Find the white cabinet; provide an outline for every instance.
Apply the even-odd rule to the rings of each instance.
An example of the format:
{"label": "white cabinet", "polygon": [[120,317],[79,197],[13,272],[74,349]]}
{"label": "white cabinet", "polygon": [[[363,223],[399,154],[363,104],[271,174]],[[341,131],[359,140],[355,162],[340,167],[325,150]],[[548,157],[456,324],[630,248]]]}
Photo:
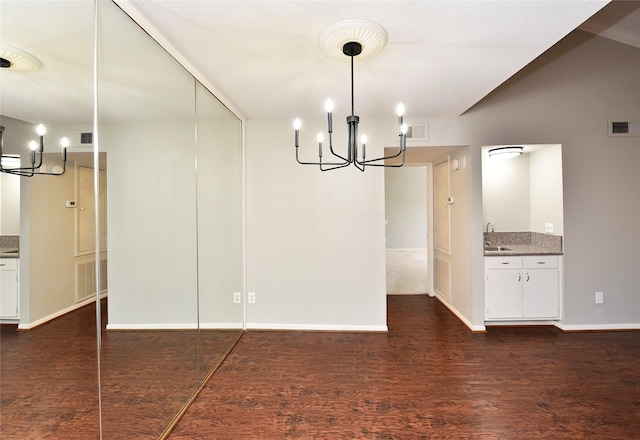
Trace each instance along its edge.
{"label": "white cabinet", "polygon": [[560,314],[560,259],[557,255],[550,256],[505,256],[485,257],[485,320],[541,320],[558,319]]}
{"label": "white cabinet", "polygon": [[0,319],[15,319],[19,318],[19,282],[18,259],[12,258],[4,258],[0,260]]}

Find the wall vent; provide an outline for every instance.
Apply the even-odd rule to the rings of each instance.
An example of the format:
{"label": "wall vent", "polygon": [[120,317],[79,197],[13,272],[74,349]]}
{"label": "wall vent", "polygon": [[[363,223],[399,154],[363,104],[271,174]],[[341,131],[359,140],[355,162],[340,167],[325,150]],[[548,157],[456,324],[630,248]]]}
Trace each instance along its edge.
{"label": "wall vent", "polygon": [[434,287],[435,293],[446,299],[447,301],[451,302],[451,291],[450,287],[451,283],[450,270],[450,266],[448,261],[436,255],[434,261]]}
{"label": "wall vent", "polygon": [[[96,291],[95,286],[96,282],[95,267],[95,259],[85,260],[76,262],[76,303],[83,301],[95,296]],[[100,286],[101,294],[107,292],[107,260],[101,258],[100,267],[101,276],[100,281]]]}
{"label": "wall vent", "polygon": [[92,144],[92,134],[91,132],[87,132],[85,133],[81,133],[80,136],[80,144],[84,145],[85,144]]}
{"label": "wall vent", "polygon": [[424,141],[428,140],[428,125],[409,125],[407,131],[407,140],[419,140]]}
{"label": "wall vent", "polygon": [[608,119],[608,132],[609,136],[640,136],[640,119],[620,118],[616,119]]}

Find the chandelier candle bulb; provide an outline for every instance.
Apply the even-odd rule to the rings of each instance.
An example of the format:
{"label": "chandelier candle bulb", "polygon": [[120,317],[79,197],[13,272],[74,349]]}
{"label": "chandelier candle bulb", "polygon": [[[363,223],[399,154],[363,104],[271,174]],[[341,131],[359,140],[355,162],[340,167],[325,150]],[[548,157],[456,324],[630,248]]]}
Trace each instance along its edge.
{"label": "chandelier candle bulb", "polygon": [[[401,132],[401,128],[404,122],[403,121],[403,117],[405,110],[403,103],[399,103],[396,108],[396,112],[398,117],[398,128]],[[402,132],[399,134],[403,134]]]}
{"label": "chandelier candle bulb", "polygon": [[327,111],[328,123],[328,133],[332,133],[332,112],[334,108],[334,104],[332,100],[331,99],[327,99],[325,103],[325,110]]}
{"label": "chandelier candle bulb", "polygon": [[366,155],[366,147],[367,137],[364,133],[361,137],[362,151],[362,156],[364,162]]}
{"label": "chandelier candle bulb", "polygon": [[301,127],[301,122],[299,119],[295,119],[294,121],[295,139],[295,147],[297,148],[299,145],[299,131]]}
{"label": "chandelier candle bulb", "polygon": [[322,158],[322,149],[323,135],[320,131],[317,136],[318,143],[319,145],[319,158]]}
{"label": "chandelier candle bulb", "polygon": [[63,162],[66,162],[67,158],[67,148],[69,144],[69,141],[67,137],[63,137],[60,141],[60,143],[62,147],[62,156]]}

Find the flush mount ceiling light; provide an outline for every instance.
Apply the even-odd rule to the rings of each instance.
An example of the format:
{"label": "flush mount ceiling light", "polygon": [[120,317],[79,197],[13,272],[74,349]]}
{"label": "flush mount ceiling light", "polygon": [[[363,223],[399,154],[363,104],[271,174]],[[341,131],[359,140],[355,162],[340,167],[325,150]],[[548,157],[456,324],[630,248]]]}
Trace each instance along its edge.
{"label": "flush mount ceiling light", "polygon": [[42,67],[42,62],[32,55],[22,50],[4,43],[0,43],[0,67],[3,68],[14,71],[27,72],[34,72],[38,70]]}
{"label": "flush mount ceiling light", "polygon": [[[363,134],[360,140],[362,153],[359,160],[358,155],[358,129],[359,117],[354,114],[354,60],[356,56],[361,60],[369,58],[377,54],[387,43],[387,33],[380,25],[366,20],[346,20],[330,25],[319,34],[318,43],[321,49],[328,57],[342,61],[350,59],[351,67],[351,115],[346,118],[348,129],[348,141],[346,158],[334,152],[332,140],[332,113],[334,105],[331,99],[326,100],[325,108],[327,112],[328,124],[329,149],[332,156],[339,160],[332,162],[323,162],[323,155],[322,146],[324,135],[318,132],[318,162],[312,162],[300,161],[298,153],[299,149],[299,134],[302,122],[298,119],[294,120],[296,158],[297,162],[304,165],[317,165],[323,172],[345,167],[352,164],[362,172],[366,166],[391,167],[402,167],[405,162],[406,140],[407,125],[403,122],[404,108],[401,102],[396,108],[398,119],[398,133],[400,145],[396,154],[372,159],[366,159],[366,135]],[[402,162],[398,164],[384,164],[385,160],[399,157],[402,156]]]}
{"label": "flush mount ceiling light", "polygon": [[508,146],[504,147],[493,148],[489,150],[489,157],[507,159],[514,158],[521,155],[523,151],[523,146]]}

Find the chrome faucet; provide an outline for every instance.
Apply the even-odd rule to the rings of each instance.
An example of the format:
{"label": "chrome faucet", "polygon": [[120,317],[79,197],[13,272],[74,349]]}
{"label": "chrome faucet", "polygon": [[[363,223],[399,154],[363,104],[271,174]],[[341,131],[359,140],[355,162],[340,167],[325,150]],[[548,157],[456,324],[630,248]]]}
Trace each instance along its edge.
{"label": "chrome faucet", "polygon": [[[486,226],[486,230],[485,234],[486,234],[490,233],[489,232],[489,226],[491,226],[491,232],[494,232],[494,226],[490,221]],[[484,247],[491,246],[492,243],[491,242],[486,235],[485,235],[484,242]]]}

